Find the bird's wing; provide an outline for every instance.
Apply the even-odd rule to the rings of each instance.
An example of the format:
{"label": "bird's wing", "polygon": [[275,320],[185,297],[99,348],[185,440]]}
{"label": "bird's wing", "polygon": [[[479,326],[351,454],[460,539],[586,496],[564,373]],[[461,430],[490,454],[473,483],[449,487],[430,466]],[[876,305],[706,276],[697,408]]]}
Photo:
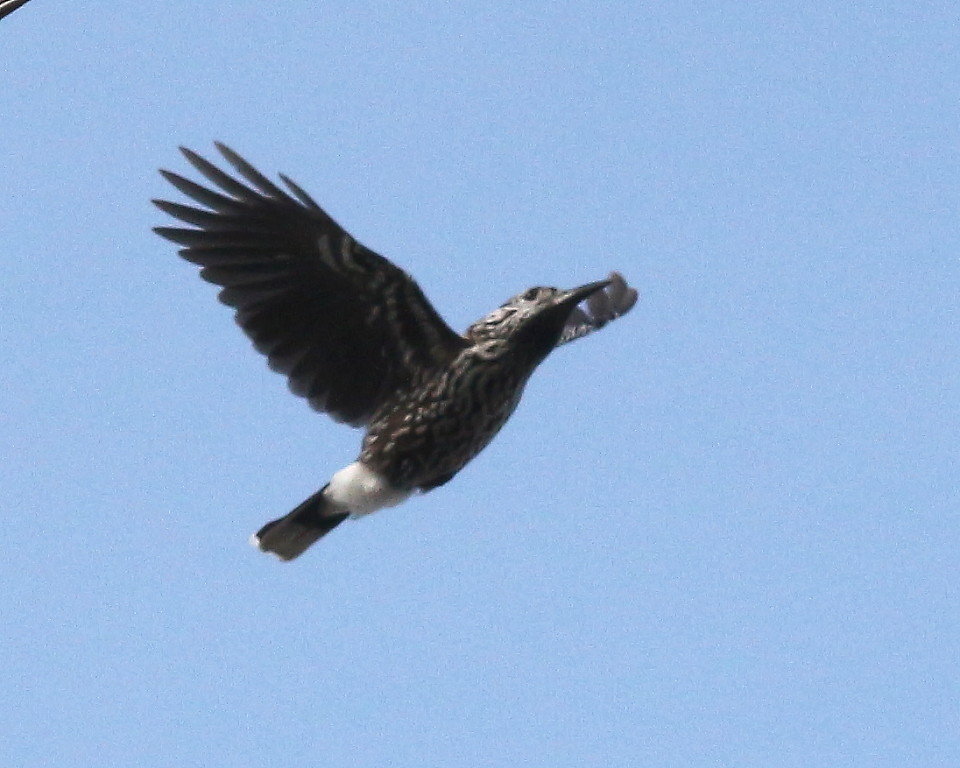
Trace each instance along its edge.
{"label": "bird's wing", "polygon": [[24,5],[29,0],[0,0],[0,19],[2,19]]}
{"label": "bird's wing", "polygon": [[155,199],[154,203],[162,210],[193,228],[158,227],[156,233],[185,247],[178,252],[184,259],[201,266],[200,277],[223,287],[218,298],[236,310],[236,319],[274,370],[287,375],[292,392],[308,399],[313,408],[357,427],[368,422],[385,397],[416,382],[421,374],[450,361],[467,342],[442,320],[413,280],[395,265],[355,241],[296,184],[281,174],[289,193],[276,186],[228,147],[216,146],[245,183],[240,182],[190,150],[180,148],[189,162],[213,185],[210,189],[166,170],[160,172],[175,188],[202,205],[203,209]]}
{"label": "bird's wing", "polygon": [[557,346],[580,338],[601,328],[609,322],[618,318],[627,313],[637,302],[639,292],[628,286],[620,273],[614,272],[609,275],[610,284],[604,289],[591,294],[582,307],[575,308],[566,322]]}

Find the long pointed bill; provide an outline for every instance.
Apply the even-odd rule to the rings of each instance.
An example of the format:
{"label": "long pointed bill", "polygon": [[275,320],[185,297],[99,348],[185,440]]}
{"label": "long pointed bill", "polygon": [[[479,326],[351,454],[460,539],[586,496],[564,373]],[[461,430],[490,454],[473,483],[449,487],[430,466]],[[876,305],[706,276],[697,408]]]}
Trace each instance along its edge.
{"label": "long pointed bill", "polygon": [[556,304],[560,306],[572,307],[596,292],[605,288],[612,282],[609,279],[590,283],[584,285],[567,291],[556,299]]}

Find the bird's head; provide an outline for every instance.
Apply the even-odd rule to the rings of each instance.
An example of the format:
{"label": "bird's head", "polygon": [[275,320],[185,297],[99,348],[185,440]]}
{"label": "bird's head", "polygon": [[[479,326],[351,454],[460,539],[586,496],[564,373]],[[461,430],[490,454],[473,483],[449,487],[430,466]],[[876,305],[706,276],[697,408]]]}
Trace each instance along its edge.
{"label": "bird's head", "polygon": [[611,280],[602,280],[568,290],[546,287],[533,287],[513,297],[470,327],[467,332],[467,337],[476,343],[499,340],[507,342],[510,347],[530,351],[538,362],[556,345],[571,314],[579,303],[610,284]]}

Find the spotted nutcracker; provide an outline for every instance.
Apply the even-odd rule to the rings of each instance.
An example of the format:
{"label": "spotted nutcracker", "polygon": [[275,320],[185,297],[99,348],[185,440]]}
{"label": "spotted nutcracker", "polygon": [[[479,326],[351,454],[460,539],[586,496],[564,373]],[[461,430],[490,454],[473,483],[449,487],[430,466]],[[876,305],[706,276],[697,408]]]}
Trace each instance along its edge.
{"label": "spotted nutcracker", "polygon": [[569,290],[536,286],[512,298],[458,335],[444,322],[409,275],[353,239],[294,182],[280,174],[289,191],[282,190],[225,145],[216,146],[245,184],[189,150],[180,149],[194,168],[215,186],[209,189],[172,172],[160,171],[166,180],[204,208],[157,200],[155,205],[192,228],[158,227],[155,232],[182,246],[180,256],[201,267],[201,278],[223,287],[218,298],[236,310],[236,320],[274,370],[286,375],[292,391],[335,419],[366,430],[358,459],[334,474],[327,485],[283,517],[268,523],[253,537],[254,545],[285,560],[293,559],[345,519],[365,515],[446,483],[489,443],[515,409],[529,376],[554,347],[588,334],[630,310],[638,297],[619,274]]}

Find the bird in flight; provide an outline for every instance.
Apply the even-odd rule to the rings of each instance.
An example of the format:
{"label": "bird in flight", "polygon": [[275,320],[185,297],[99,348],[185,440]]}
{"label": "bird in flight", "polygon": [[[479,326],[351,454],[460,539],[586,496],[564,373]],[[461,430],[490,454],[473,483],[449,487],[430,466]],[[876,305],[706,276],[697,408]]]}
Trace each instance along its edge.
{"label": "bird in flight", "polygon": [[282,174],[283,191],[227,146],[216,146],[237,175],[233,177],[191,150],[180,148],[187,160],[212,186],[203,186],[173,172],[160,171],[167,181],[202,208],[157,199],[152,202],[188,227],[155,227],[155,232],[181,246],[180,256],[201,267],[200,277],[222,287],[218,299],[235,310],[235,319],[275,371],[286,375],[292,391],[335,420],[366,429],[358,459],[332,475],[329,483],[286,515],[265,525],[251,539],[259,549],[291,561],[341,522],[401,503],[414,493],[429,491],[447,482],[489,443],[515,409],[529,376],[554,347],[589,334],[632,309],[638,295],[618,273],[570,290],[536,286],[518,294],[459,334],[447,325],[407,273],[353,239],[298,185]]}

